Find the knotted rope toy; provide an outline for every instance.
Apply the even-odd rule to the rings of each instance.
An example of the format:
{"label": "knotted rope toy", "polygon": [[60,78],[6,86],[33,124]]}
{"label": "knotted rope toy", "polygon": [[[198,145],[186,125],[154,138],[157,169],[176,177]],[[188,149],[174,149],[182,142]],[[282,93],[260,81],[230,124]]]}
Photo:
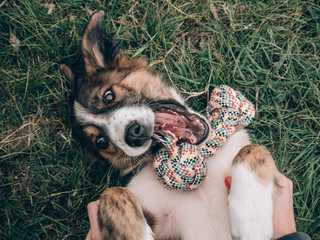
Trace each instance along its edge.
{"label": "knotted rope toy", "polygon": [[157,152],[153,162],[154,169],[158,176],[159,181],[168,189],[186,190],[189,191],[196,189],[203,181],[207,175],[207,169],[206,158],[212,156],[235,131],[235,126],[241,126],[245,127],[249,125],[255,113],[254,105],[245,98],[242,94],[226,85],[223,85],[213,90],[210,100],[206,109],[208,121],[212,127],[209,140],[199,146],[184,142],[179,145],[177,144],[178,138],[171,131],[164,129],[157,129],[154,133],[161,135],[166,140],[163,142],[164,147]]}

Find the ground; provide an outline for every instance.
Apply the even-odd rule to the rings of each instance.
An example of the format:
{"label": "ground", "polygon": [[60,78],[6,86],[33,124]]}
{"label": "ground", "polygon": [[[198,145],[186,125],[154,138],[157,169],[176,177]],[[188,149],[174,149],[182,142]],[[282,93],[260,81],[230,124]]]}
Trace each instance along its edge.
{"label": "ground", "polygon": [[320,131],[320,72],[320,2],[315,0],[253,1],[200,1],[166,0],[160,1],[134,0],[87,1],[83,0],[49,1],[27,1],[1,0],[0,5],[0,210],[0,239],[84,239],[89,227],[86,206],[90,201],[98,199],[102,191],[108,186],[119,184],[116,175],[106,168],[87,159],[76,142],[71,137],[69,108],[70,84],[58,71],[59,63],[73,64],[77,72],[81,73],[79,45],[83,31],[91,11],[103,9],[106,13],[106,31],[115,36],[129,52],[129,56],[141,55],[148,59],[158,72],[162,72],[168,82],[173,83],[188,100],[189,104],[199,111],[204,111],[210,91],[217,85],[227,84],[243,93],[255,104],[257,111],[256,118],[248,128],[255,142],[266,146],[272,153],[279,169],[294,182],[294,204],[298,230],[310,234],[314,240],[320,238]]}

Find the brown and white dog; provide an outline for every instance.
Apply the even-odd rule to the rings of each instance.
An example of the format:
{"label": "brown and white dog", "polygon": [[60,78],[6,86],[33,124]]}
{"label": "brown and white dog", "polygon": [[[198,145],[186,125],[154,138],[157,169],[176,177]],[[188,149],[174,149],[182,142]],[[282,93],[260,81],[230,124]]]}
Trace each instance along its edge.
{"label": "brown and white dog", "polygon": [[[188,108],[184,100],[173,87],[169,87],[159,75],[154,73],[152,68],[142,59],[129,59],[112,39],[108,37],[103,29],[104,12],[98,10],[90,19],[82,40],[82,50],[85,66],[86,76],[76,79],[70,68],[65,65],[60,66],[65,75],[73,81],[73,133],[82,144],[90,158],[106,161],[113,167],[121,170],[123,176],[132,175],[125,188],[119,187],[109,188],[102,194],[98,216],[102,239],[114,239],[141,240],[160,239],[209,240],[248,239],[263,240],[272,239],[273,235],[272,217],[273,211],[273,196],[277,188],[276,175],[277,171],[273,158],[263,146],[251,145],[248,133],[243,129],[238,129],[215,155],[207,160],[208,174],[204,183],[196,190],[190,192],[171,190],[167,190],[158,180],[152,165],[153,156],[159,144],[154,136],[154,128],[167,122],[177,129],[180,141],[199,143],[207,139],[210,126],[204,117]],[[232,186],[229,194],[224,181],[226,176],[232,176]]]}

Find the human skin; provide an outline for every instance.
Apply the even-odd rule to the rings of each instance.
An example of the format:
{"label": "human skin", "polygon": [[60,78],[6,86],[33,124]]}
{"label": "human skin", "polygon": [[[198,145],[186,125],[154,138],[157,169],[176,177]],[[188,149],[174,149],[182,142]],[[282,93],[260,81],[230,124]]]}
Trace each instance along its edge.
{"label": "human skin", "polygon": [[87,207],[88,214],[90,225],[90,229],[87,235],[86,240],[100,240],[101,238],[100,232],[98,224],[98,217],[97,215],[100,202],[99,200],[91,202],[90,202]]}
{"label": "human skin", "polygon": [[292,181],[279,172],[277,177],[280,187],[280,194],[275,195],[273,203],[273,217],[274,235],[274,239],[277,239],[286,235],[296,232],[296,227],[294,215],[293,202],[293,185]]}

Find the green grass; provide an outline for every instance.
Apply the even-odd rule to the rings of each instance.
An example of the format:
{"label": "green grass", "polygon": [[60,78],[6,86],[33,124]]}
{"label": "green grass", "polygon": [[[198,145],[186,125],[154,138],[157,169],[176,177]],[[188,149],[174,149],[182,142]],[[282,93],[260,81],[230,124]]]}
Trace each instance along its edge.
{"label": "green grass", "polygon": [[[256,119],[249,127],[255,142],[265,145],[272,153],[280,170],[294,181],[294,203],[298,230],[308,233],[315,239],[320,239],[320,149],[319,145],[320,131],[320,73],[320,5],[319,1],[288,0],[284,1],[192,1],[172,0],[156,1],[104,0],[90,1],[79,0],[53,1],[55,8],[49,16],[43,1],[0,1],[0,183],[0,239],[65,239],[84,238],[89,228],[86,206],[91,200],[96,200],[106,186],[117,184],[117,177],[98,163],[91,163],[71,136],[68,102],[69,97],[68,82],[58,72],[58,63],[77,64],[80,55],[78,50],[83,30],[89,16],[85,8],[106,10],[106,30],[117,37],[129,51],[130,56],[141,54],[153,63],[157,71],[162,72],[167,80],[173,82],[187,97],[194,96],[188,101],[195,109],[203,111],[208,100],[207,85],[213,86],[227,84],[243,92],[257,107]],[[21,41],[17,49],[9,44],[10,33],[14,35]],[[205,92],[195,97],[192,92]]]}

